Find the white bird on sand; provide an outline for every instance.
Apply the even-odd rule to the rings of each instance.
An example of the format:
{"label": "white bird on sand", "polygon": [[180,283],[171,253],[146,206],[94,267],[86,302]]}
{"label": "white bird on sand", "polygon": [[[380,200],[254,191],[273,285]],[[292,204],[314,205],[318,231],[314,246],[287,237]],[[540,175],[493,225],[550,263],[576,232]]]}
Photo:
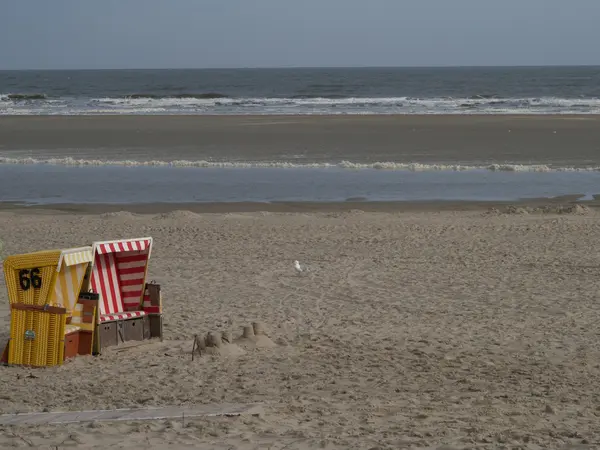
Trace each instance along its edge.
{"label": "white bird on sand", "polygon": [[303,271],[303,270],[298,260],[295,260],[294,262],[294,266],[295,270],[299,273],[302,273]]}

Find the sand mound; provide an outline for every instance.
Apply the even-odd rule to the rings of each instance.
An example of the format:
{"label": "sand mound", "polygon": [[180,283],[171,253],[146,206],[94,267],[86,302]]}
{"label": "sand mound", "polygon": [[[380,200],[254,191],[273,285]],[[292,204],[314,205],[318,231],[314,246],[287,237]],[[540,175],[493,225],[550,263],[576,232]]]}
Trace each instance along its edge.
{"label": "sand mound", "polygon": [[235,344],[223,344],[219,347],[208,347],[206,350],[206,354],[212,355],[223,356],[238,356],[242,355],[246,353],[244,349]]}
{"label": "sand mound", "polygon": [[491,208],[483,214],[487,216],[511,215],[543,214],[584,215],[591,214],[591,210],[588,206],[579,204],[570,204],[568,205],[547,205],[535,207],[520,207],[513,205],[508,206],[502,210],[495,208]]}
{"label": "sand mound", "polygon": [[502,213],[498,208],[492,207],[482,213],[483,216],[498,216],[502,214]]}
{"label": "sand mound", "polygon": [[154,219],[159,220],[164,219],[181,220],[198,219],[199,215],[190,211],[184,210],[175,210],[177,211],[172,211],[165,213],[159,214],[154,216]]}
{"label": "sand mound", "polygon": [[243,329],[243,334],[233,342],[245,348],[270,348],[278,346],[267,335],[263,325],[259,322],[255,322],[250,326],[245,326]]}
{"label": "sand mound", "polygon": [[533,211],[535,213],[550,214],[558,214],[581,215],[586,215],[591,212],[590,208],[585,205],[577,204],[572,205],[560,205],[556,206],[552,205],[539,208],[534,208]]}
{"label": "sand mound", "polygon": [[518,207],[513,205],[509,205],[503,212],[504,214],[513,215],[522,215],[529,214],[530,210],[529,208],[525,207]]}
{"label": "sand mound", "polygon": [[504,214],[507,215],[524,215],[529,214],[529,208],[523,207],[518,207],[513,205],[509,205],[501,210],[497,208],[493,207],[489,209],[482,214],[485,216],[500,216]]}
{"label": "sand mound", "polygon": [[100,217],[105,218],[133,218],[138,216],[128,211],[119,211],[117,212],[110,212],[101,214]]}

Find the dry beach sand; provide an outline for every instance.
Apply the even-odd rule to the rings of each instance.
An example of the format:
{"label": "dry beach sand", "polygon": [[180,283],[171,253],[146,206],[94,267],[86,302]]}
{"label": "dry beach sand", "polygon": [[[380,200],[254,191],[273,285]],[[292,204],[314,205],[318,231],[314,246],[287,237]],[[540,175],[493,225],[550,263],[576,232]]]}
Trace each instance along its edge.
{"label": "dry beach sand", "polygon": [[[163,285],[166,341],[123,351],[113,349],[98,357],[83,357],[49,370],[0,367],[0,412],[137,407],[224,402],[264,402],[264,416],[183,421],[0,428],[0,448],[215,448],[219,449],[394,448],[597,448],[600,444],[600,372],[599,277],[600,212],[579,207],[538,211],[515,208],[494,211],[390,212],[333,211],[284,213],[257,212],[206,214],[178,211],[141,215],[124,212],[97,214],[25,210],[0,212],[0,237],[5,243],[5,254],[80,245],[94,240],[151,235],[155,241],[149,276]],[[190,359],[193,335],[219,329],[240,333],[241,327],[259,319],[277,346]],[[0,287],[0,336],[5,340],[8,333],[8,304],[3,283]],[[297,276],[291,263],[296,259],[309,267],[307,272]]]}

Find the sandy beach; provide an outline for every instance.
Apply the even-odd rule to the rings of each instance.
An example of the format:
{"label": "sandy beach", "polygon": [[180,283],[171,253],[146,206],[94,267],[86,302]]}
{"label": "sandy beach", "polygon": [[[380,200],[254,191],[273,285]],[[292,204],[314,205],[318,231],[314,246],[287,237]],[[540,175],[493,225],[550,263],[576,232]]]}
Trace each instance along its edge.
{"label": "sandy beach", "polygon": [[337,116],[45,116],[0,116],[0,156],[46,159],[56,157],[120,160],[176,160],[259,161],[284,160],[299,163],[337,162],[344,160],[355,162],[393,162],[441,164],[480,163],[546,164],[562,166],[599,166],[598,144],[600,140],[600,116],[503,115],[459,116],[428,115],[341,115]]}
{"label": "sandy beach", "polygon": [[[600,282],[596,248],[600,231],[597,211],[580,208],[565,209],[559,214],[515,208],[492,210],[451,211],[419,210],[367,212],[356,210],[323,209],[310,212],[192,212],[188,211],[88,212],[20,209],[0,211],[0,235],[7,254],[83,245],[95,240],[153,235],[155,241],[149,276],[163,285],[165,309],[165,340],[127,351],[111,350],[96,358],[82,357],[50,370],[0,367],[0,413],[203,404],[219,402],[264,403],[263,417],[109,424],[0,428],[0,447],[71,448],[113,448],[327,449],[596,448],[600,445],[600,394],[600,336],[597,317]],[[238,356],[204,356],[191,361],[192,335],[214,330],[229,330],[238,335],[242,326],[258,320],[264,323],[276,348],[248,349]],[[0,288],[0,337],[3,346],[9,331],[7,294],[3,279]],[[48,126],[53,119],[22,119],[28,130],[36,123]],[[310,269],[297,276],[291,263],[296,259]],[[589,122],[547,118],[570,127]],[[94,119],[95,123],[117,124],[121,118]],[[57,119],[58,128],[79,119]]]}

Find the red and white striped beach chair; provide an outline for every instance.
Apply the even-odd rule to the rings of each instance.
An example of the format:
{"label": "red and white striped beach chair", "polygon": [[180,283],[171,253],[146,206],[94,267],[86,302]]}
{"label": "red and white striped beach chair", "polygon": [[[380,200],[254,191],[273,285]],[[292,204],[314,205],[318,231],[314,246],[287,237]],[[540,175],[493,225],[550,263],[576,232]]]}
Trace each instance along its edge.
{"label": "red and white striped beach chair", "polygon": [[150,258],[153,241],[151,237],[98,242],[93,242],[93,259],[87,287],[93,291],[99,294],[99,299],[95,353],[100,353],[102,348],[113,345],[117,345],[121,342],[151,338],[150,315],[159,317],[162,324],[162,309],[154,307],[144,310],[144,304],[149,304],[148,299],[144,302],[144,298],[147,291],[146,280],[148,264]]}

